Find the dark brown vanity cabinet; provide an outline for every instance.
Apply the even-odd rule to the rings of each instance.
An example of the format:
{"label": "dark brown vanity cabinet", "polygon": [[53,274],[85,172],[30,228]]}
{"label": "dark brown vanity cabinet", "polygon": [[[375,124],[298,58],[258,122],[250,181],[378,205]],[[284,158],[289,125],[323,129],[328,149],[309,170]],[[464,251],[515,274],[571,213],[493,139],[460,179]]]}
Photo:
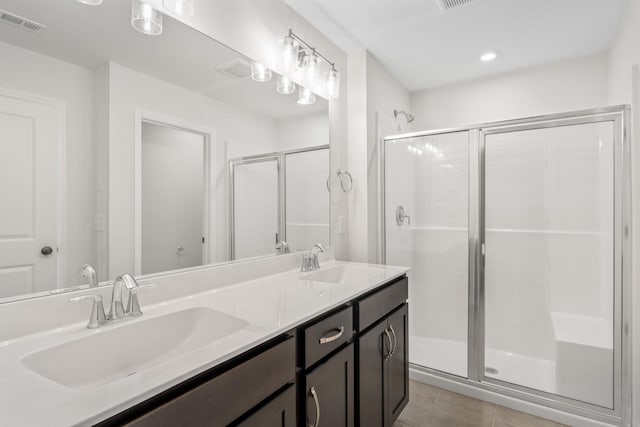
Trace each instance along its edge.
{"label": "dark brown vanity cabinet", "polygon": [[[358,420],[360,426],[383,427],[391,427],[408,402],[409,396],[408,355],[408,306],[406,302],[407,283],[405,278],[404,282],[396,283],[393,288],[384,289],[377,294],[372,295],[370,300],[360,306],[361,319],[365,319],[365,325],[373,317],[374,307],[378,307],[378,321],[363,332],[357,340],[358,368],[358,388],[359,402]],[[365,312],[361,312],[364,306]]]}
{"label": "dark brown vanity cabinet", "polygon": [[408,401],[408,283],[406,277],[401,277],[297,327],[293,330],[256,347],[237,357],[185,381],[99,424],[105,426],[155,427],[160,426],[201,427],[391,427]]}
{"label": "dark brown vanity cabinet", "polygon": [[343,349],[307,373],[304,378],[305,388],[305,399],[303,426],[316,427],[354,427],[354,411],[355,405],[354,398],[354,351],[353,344],[349,344]]}
{"label": "dark brown vanity cabinet", "polygon": [[299,425],[307,427],[353,427],[355,414],[354,387],[355,370],[354,361],[354,346],[353,307],[349,305],[319,320],[313,320],[299,329],[299,366],[301,370],[298,382],[301,404],[300,403]]}
{"label": "dark brown vanity cabinet", "polygon": [[[295,427],[295,338],[292,334],[278,338],[244,355],[237,361],[230,361],[228,367],[215,368],[191,379],[100,424],[112,426],[149,427],[168,426],[197,427],[201,426],[218,427],[241,425],[246,426]],[[275,420],[273,424],[261,424],[258,417],[250,417],[261,412],[266,419]]]}
{"label": "dark brown vanity cabinet", "polygon": [[271,401],[266,404],[251,415],[234,426],[241,427],[295,427],[297,422],[296,417],[296,390],[295,385],[291,385],[288,389],[284,391]]}

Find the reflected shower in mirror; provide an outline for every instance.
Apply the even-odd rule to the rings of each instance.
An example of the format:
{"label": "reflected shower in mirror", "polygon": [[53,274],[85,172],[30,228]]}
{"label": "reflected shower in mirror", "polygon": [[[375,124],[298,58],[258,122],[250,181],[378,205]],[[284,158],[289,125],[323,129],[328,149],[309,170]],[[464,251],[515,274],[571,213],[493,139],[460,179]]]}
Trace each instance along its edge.
{"label": "reflected shower in mirror", "polygon": [[231,201],[229,215],[232,221],[232,232],[230,236],[231,259],[245,258],[259,255],[275,244],[281,253],[308,249],[318,242],[329,241],[329,187],[327,181],[329,173],[329,148],[327,145],[235,159],[230,160]]}
{"label": "reflected shower in mirror", "polygon": [[[76,1],[2,0],[2,10],[40,24],[38,32],[1,20],[0,25],[0,53],[3,59],[0,69],[0,197],[4,208],[0,212],[0,302],[63,291],[88,284],[78,271],[85,263],[94,266],[101,282],[122,273],[151,274],[245,258],[277,254],[285,237],[292,251],[309,245],[310,241],[329,244],[328,222],[329,200],[326,184],[329,168],[329,133],[328,102],[319,96],[313,105],[299,105],[296,93],[278,94],[276,72],[269,81],[259,82],[251,78],[252,60],[165,15],[161,36],[142,35],[130,25],[130,0],[111,0],[93,8]],[[268,181],[249,170],[235,182],[249,196],[244,202],[251,215],[232,217],[230,160],[270,154],[283,155],[283,168],[265,172],[272,175]],[[285,154],[322,146],[325,151],[301,165]],[[232,254],[232,237],[253,239],[257,246]],[[284,176],[284,162],[289,164],[290,179]]]}

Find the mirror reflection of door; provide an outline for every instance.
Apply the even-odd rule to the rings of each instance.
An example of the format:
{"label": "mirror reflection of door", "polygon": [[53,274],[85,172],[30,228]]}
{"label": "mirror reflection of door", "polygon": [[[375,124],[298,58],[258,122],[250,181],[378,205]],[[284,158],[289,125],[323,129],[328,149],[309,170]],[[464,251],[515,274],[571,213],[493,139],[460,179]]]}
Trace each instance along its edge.
{"label": "mirror reflection of door", "polygon": [[279,166],[277,158],[235,165],[233,169],[233,216],[232,259],[238,259],[261,256],[265,254],[274,253],[275,246],[278,241],[279,228]]}
{"label": "mirror reflection of door", "polygon": [[58,179],[58,169],[59,129],[64,125],[59,121],[60,113],[55,105],[15,94],[0,94],[0,127],[2,135],[0,139],[0,198],[2,205],[0,212],[0,298],[52,289],[51,283],[57,283],[57,275]]}
{"label": "mirror reflection of door", "polygon": [[205,161],[206,137],[202,134],[157,123],[143,121],[142,126],[141,177],[142,255],[142,274],[146,274],[201,265],[204,261],[205,221],[205,208],[207,204],[207,197],[205,189]]}

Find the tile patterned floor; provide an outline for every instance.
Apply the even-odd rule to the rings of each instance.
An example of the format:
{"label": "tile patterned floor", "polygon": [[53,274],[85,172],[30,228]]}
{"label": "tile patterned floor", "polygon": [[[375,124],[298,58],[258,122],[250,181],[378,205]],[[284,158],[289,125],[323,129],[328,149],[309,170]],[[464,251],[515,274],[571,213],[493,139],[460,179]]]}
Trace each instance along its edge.
{"label": "tile patterned floor", "polygon": [[506,408],[490,403],[478,400],[417,382],[411,381],[410,388],[410,401],[393,427],[546,427],[567,427],[561,424]]}

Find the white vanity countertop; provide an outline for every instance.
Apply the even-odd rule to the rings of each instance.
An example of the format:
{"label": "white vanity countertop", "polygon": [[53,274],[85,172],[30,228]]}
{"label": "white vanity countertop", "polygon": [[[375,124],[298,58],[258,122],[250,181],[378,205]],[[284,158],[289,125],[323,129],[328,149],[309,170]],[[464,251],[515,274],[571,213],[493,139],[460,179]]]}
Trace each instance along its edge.
{"label": "white vanity countertop", "polygon": [[[353,274],[347,283],[334,284],[302,280],[300,271],[289,271],[149,306],[144,304],[144,295],[139,296],[144,314],[141,318],[90,331],[84,322],[0,343],[0,426],[54,426],[91,425],[106,419],[171,387],[197,374],[228,360],[372,289],[407,272],[408,268],[331,261],[322,264],[322,270],[341,265],[366,266],[375,268],[375,274]],[[121,328],[133,323],[194,307],[206,307],[230,314],[247,322],[249,326],[212,343],[108,384],[83,388],[65,387],[34,372],[23,365],[21,361],[24,357],[47,348],[113,328]],[[126,352],[127,348],[113,349],[114,357],[121,351]],[[92,360],[78,360],[78,364],[92,363]],[[38,313],[53,317],[56,313]],[[87,304],[87,319],[91,308]]]}

